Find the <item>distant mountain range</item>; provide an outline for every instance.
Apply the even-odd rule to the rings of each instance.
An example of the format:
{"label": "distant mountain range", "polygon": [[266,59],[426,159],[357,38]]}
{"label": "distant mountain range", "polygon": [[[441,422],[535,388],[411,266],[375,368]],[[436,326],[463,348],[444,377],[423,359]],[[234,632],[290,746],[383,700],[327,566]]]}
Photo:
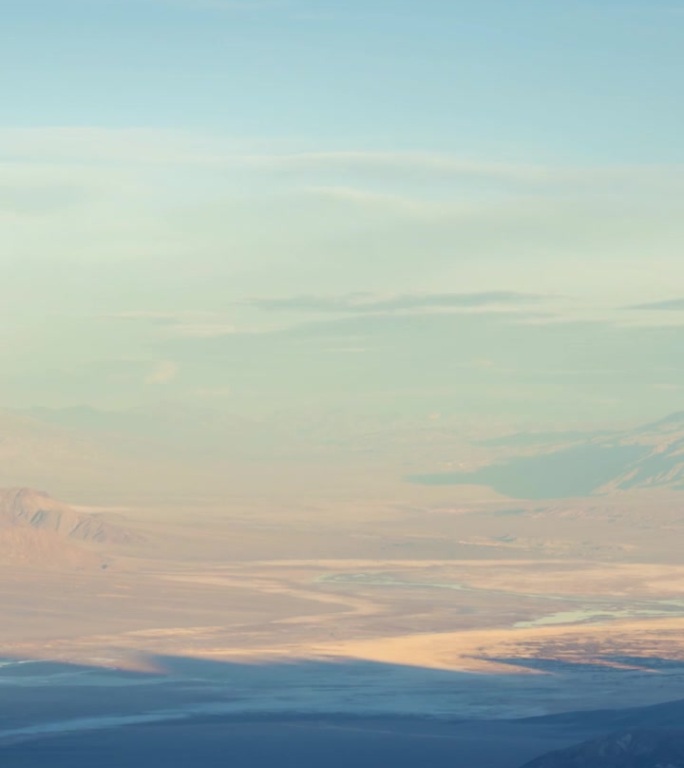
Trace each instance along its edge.
{"label": "distant mountain range", "polygon": [[485,485],[508,497],[534,499],[553,499],[586,496],[614,491],[655,488],[682,491],[684,487],[684,411],[657,422],[631,430],[615,432],[580,433],[525,433],[507,436],[496,441],[489,441],[495,456],[491,463],[466,471],[446,471],[407,477],[410,482],[429,485]]}

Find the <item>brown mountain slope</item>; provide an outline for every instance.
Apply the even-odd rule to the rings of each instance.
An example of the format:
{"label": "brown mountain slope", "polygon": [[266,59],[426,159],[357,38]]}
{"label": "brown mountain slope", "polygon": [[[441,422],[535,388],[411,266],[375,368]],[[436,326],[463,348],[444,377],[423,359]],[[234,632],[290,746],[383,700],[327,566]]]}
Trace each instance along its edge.
{"label": "brown mountain slope", "polygon": [[135,540],[136,536],[124,528],[110,523],[97,513],[82,512],[52,498],[45,493],[26,488],[0,489],[0,564],[41,564],[49,566],[90,565],[106,562],[105,554],[110,546],[126,544]]}

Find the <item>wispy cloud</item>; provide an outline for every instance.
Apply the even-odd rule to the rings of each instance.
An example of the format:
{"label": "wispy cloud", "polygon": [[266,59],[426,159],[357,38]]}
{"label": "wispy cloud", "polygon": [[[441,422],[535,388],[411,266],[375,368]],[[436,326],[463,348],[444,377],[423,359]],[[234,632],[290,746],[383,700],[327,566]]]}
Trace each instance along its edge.
{"label": "wispy cloud", "polygon": [[176,312],[149,310],[130,310],[103,316],[115,320],[127,321],[145,324],[158,328],[164,338],[174,337],[195,338],[211,338],[232,335],[253,333],[255,331],[237,327],[224,313],[200,311],[180,311]]}
{"label": "wispy cloud", "polygon": [[[684,176],[681,167],[563,167],[553,164],[511,163],[502,158],[465,158],[456,153],[354,150],[299,151],[295,141],[255,141],[191,131],[62,127],[0,130],[0,224],[0,270],[10,307],[15,301],[26,309],[21,293],[30,284],[36,311],[62,307],[64,291],[73,291],[73,311],[116,313],[136,302],[149,311],[179,308],[216,310],[138,315],[145,338],[222,336],[266,325],[281,327],[299,320],[293,313],[426,313],[512,309],[521,322],[527,291],[544,295],[573,294],[603,316],[605,307],[620,323],[680,322],[682,313],[612,311],[625,305],[668,298],[684,267],[680,256],[683,231],[681,205]],[[141,287],[152,274],[158,287],[152,299]],[[680,304],[667,302],[649,308],[675,310]],[[537,314],[528,322],[551,322]],[[248,297],[267,297],[239,304]]]}
{"label": "wispy cloud", "polygon": [[158,5],[174,6],[200,10],[237,11],[266,10],[276,8],[286,7],[290,4],[282,0],[152,0]]}
{"label": "wispy cloud", "polygon": [[250,303],[257,308],[268,311],[356,314],[373,313],[394,313],[412,311],[424,311],[449,309],[460,310],[522,305],[539,302],[546,297],[540,295],[505,291],[492,291],[477,293],[406,294],[388,297],[380,297],[372,294],[360,293],[343,296],[298,296],[280,299],[253,299]]}
{"label": "wispy cloud", "polygon": [[[41,160],[50,164],[69,163],[84,169],[99,164],[146,166],[180,164],[219,168],[243,167],[254,171],[300,173],[310,175],[334,173],[344,179],[349,174],[415,181],[422,177],[541,184],[589,184],[642,183],[657,187],[680,188],[684,183],[683,166],[653,164],[581,166],[534,162],[516,162],[450,152],[361,150],[342,147],[333,150],[317,151],[308,147],[293,149],[291,144],[276,140],[258,140],[209,132],[135,127],[109,128],[81,125],[32,128],[1,128],[0,135],[4,158],[11,158],[12,166],[27,162],[34,168]],[[218,8],[254,8],[277,3],[222,3],[216,0]],[[205,0],[183,0],[190,5],[198,5]]]}
{"label": "wispy cloud", "polygon": [[684,298],[674,299],[647,303],[634,305],[627,307],[627,309],[636,310],[661,311],[684,311]]}
{"label": "wispy cloud", "polygon": [[432,176],[508,179],[538,182],[552,180],[561,175],[560,169],[539,165],[502,163],[475,159],[447,153],[411,152],[346,151],[277,153],[265,155],[250,155],[244,160],[254,166],[268,167],[274,170],[280,170],[354,172],[363,174],[408,175],[414,178],[427,175]]}
{"label": "wispy cloud", "polygon": [[177,377],[180,368],[176,362],[168,360],[164,360],[156,364],[151,372],[145,378],[145,383],[152,385],[162,385],[168,383]]}

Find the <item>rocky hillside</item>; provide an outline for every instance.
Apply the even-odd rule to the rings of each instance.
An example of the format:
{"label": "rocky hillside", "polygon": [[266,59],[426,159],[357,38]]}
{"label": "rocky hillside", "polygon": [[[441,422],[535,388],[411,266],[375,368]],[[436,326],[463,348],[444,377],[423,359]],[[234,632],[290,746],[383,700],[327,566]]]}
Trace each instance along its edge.
{"label": "rocky hillside", "polygon": [[633,465],[625,467],[623,472],[607,486],[625,490],[632,488],[659,487],[671,487],[684,490],[684,412],[679,412],[661,421],[622,435],[620,439],[622,444],[640,446],[645,452]]}
{"label": "rocky hillside", "polygon": [[61,538],[92,543],[103,544],[110,543],[114,544],[125,543],[131,539],[131,534],[123,528],[109,523],[98,514],[78,511],[66,504],[59,502],[43,492],[25,488],[0,490],[0,529],[21,527],[53,533]]}
{"label": "rocky hillside", "polygon": [[122,526],[112,524],[97,513],[83,512],[52,498],[45,493],[27,488],[0,489],[0,564],[83,565],[103,561],[103,553],[109,546],[131,543],[136,536]]}
{"label": "rocky hillside", "polygon": [[526,764],[521,768],[684,768],[684,730],[667,730],[651,729],[629,731],[608,736],[573,747],[545,755]]}

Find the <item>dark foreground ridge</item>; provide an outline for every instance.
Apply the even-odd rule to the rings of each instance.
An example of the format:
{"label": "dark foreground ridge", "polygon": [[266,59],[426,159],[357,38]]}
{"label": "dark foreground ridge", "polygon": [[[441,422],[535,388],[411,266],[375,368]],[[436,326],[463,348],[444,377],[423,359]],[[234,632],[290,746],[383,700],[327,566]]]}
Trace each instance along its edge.
{"label": "dark foreground ridge", "polygon": [[136,657],[136,668],[99,667],[47,660],[0,657],[0,768],[150,768],[320,768],[417,768],[566,768],[684,768],[684,701],[680,700],[644,707],[569,712],[522,719],[465,719],[464,714],[420,715],[421,703],[446,689],[456,692],[469,681],[462,673],[346,659],[255,663],[156,654]]}
{"label": "dark foreground ridge", "polygon": [[525,764],[522,768],[684,768],[684,730],[643,729],[623,732],[594,740],[566,749],[550,753]]}

